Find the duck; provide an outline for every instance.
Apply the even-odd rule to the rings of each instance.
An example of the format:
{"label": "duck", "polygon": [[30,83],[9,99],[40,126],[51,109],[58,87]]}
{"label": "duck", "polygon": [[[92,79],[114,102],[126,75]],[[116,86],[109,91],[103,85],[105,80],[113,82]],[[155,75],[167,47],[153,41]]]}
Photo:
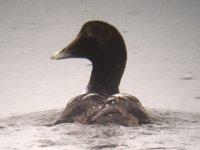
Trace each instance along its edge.
{"label": "duck", "polygon": [[85,23],[82,27],[75,39],[67,46],[60,51],[55,52],[51,57],[51,59],[59,60],[63,59],[74,58],[79,58],[88,59],[92,64],[92,70],[89,82],[86,88],[85,92],[75,97],[70,100],[58,119],[52,125],[57,125],[63,123],[68,123],[95,124],[104,125],[111,124],[115,124],[125,126],[138,126],[144,124],[151,124],[152,121],[149,115],[141,103],[136,97],[126,93],[120,93],[119,87],[121,79],[123,75],[126,65],[127,59],[127,55],[126,46],[123,38],[117,28],[110,24],[106,22],[97,20],[93,20]]}

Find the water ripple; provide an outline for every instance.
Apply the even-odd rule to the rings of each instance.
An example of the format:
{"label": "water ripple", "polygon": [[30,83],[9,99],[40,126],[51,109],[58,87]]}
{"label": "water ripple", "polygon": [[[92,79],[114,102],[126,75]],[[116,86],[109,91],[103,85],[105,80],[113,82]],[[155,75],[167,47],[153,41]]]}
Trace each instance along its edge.
{"label": "water ripple", "polygon": [[70,123],[57,125],[58,126],[48,127],[43,125],[51,123],[59,116],[61,110],[52,110],[28,114],[17,116],[13,116],[8,118],[0,119],[0,138],[1,142],[0,149],[9,150],[23,150],[28,149],[32,150],[39,149],[49,149],[58,150],[70,149],[74,150],[81,149],[85,150],[88,149],[96,150],[107,149],[124,149],[147,150],[162,150],[160,149],[175,150],[198,149],[200,138],[200,115],[196,113],[189,113],[166,110],[150,109],[149,112],[155,124],[144,125],[139,127],[126,127],[114,125],[111,124],[106,126],[96,125],[86,125]]}

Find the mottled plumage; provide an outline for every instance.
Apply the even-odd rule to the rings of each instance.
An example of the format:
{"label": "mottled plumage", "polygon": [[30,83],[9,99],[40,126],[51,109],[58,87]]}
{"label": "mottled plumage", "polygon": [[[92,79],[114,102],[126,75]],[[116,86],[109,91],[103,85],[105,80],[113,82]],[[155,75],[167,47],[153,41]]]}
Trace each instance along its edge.
{"label": "mottled plumage", "polygon": [[151,119],[137,98],[128,94],[120,94],[119,89],[119,85],[126,65],[127,55],[125,44],[123,39],[121,35],[116,28],[109,24],[101,21],[91,21],[84,24],[81,30],[77,36],[75,40],[62,50],[53,54],[52,59],[79,58],[85,58],[91,61],[93,67],[90,79],[85,94],[78,95],[69,102],[58,120],[53,124],[65,123],[69,123],[76,122],[86,124],[104,124],[113,123],[122,125],[127,126],[137,126],[143,124],[151,123]]}

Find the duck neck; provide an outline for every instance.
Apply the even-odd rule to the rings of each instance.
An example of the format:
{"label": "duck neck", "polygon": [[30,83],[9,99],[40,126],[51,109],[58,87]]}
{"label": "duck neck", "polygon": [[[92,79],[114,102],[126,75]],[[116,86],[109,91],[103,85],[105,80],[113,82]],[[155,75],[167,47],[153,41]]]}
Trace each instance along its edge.
{"label": "duck neck", "polygon": [[114,94],[119,93],[119,85],[125,68],[126,62],[126,60],[122,62],[116,59],[117,60],[105,60],[93,63],[93,67],[91,75],[90,80],[87,87],[87,93],[97,93],[102,95],[105,96],[113,95]]}

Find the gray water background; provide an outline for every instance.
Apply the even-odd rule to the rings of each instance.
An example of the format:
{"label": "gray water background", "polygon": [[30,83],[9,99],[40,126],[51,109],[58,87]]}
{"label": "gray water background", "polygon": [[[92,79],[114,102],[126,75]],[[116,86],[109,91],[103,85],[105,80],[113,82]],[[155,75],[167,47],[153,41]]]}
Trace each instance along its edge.
{"label": "gray water background", "polygon": [[[199,119],[200,107],[200,33],[199,23],[200,17],[200,0],[176,0],[172,1],[168,0],[103,0],[99,1],[87,0],[61,0],[57,1],[51,0],[33,1],[35,0],[0,0],[0,122],[0,133],[1,144],[0,149],[71,149],[134,149],[200,149]],[[54,121],[70,99],[82,92],[85,88],[89,79],[91,68],[91,63],[83,59],[74,59],[59,61],[50,60],[51,53],[61,49],[75,38],[81,27],[85,22],[90,20],[104,20],[116,26],[123,36],[127,45],[128,57],[127,66],[120,86],[121,92],[125,92],[133,95],[139,98],[155,119],[156,124],[137,128],[129,128],[114,126],[88,126],[71,124],[67,125],[63,125],[51,128],[47,128],[41,125]]]}

